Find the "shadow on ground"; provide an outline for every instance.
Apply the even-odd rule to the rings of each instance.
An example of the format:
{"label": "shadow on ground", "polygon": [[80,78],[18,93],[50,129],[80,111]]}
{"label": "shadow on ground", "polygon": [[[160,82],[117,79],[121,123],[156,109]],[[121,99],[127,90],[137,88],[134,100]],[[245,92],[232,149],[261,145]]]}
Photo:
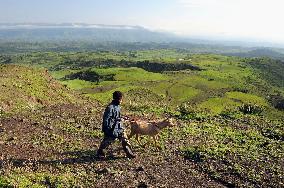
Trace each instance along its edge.
{"label": "shadow on ground", "polygon": [[126,157],[117,156],[109,155],[111,156],[101,157],[97,157],[96,155],[96,151],[90,150],[86,150],[88,151],[72,151],[60,153],[58,154],[59,158],[54,160],[42,159],[37,160],[31,159],[14,159],[0,160],[0,168],[4,168],[4,164],[9,164],[14,167],[19,167],[28,166],[33,165],[31,166],[38,165],[43,165],[70,164],[80,164],[97,162],[102,161],[114,161],[116,160],[125,158]]}

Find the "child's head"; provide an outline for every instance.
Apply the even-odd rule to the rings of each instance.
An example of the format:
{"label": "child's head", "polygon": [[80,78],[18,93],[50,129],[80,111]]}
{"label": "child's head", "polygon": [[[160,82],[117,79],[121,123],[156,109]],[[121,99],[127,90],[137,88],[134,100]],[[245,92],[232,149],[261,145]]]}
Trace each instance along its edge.
{"label": "child's head", "polygon": [[121,104],[123,96],[122,92],[118,91],[115,91],[113,94],[113,100],[119,101]]}

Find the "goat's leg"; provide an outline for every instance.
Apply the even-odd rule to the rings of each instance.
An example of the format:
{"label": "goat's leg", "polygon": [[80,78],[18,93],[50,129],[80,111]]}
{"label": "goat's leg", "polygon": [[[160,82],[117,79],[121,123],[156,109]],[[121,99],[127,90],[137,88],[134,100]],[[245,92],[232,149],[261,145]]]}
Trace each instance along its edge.
{"label": "goat's leg", "polygon": [[141,146],[141,145],[138,134],[136,134],[136,139],[139,145]]}
{"label": "goat's leg", "polygon": [[157,135],[153,136],[154,144],[157,149],[157,145],[156,136]]}
{"label": "goat's leg", "polygon": [[154,136],[153,137],[155,145],[155,146],[157,149],[161,149],[161,146],[158,146],[157,143],[157,136],[159,140],[159,136],[156,135]]}
{"label": "goat's leg", "polygon": [[133,134],[132,130],[128,137],[129,140],[133,135],[134,137],[134,132]]}

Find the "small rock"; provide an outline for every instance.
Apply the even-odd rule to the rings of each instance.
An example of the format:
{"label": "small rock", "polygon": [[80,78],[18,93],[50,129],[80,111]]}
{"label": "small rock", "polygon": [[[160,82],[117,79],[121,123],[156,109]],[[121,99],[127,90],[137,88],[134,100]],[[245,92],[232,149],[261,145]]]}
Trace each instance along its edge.
{"label": "small rock", "polygon": [[137,187],[140,188],[147,188],[147,184],[144,182],[140,182]]}
{"label": "small rock", "polygon": [[6,140],[8,141],[10,141],[8,142],[18,139],[16,137],[10,137]]}
{"label": "small rock", "polygon": [[46,126],[44,127],[46,131],[47,130],[54,130],[53,126],[51,124],[50,126]]}
{"label": "small rock", "polygon": [[172,160],[171,159],[170,157],[166,157],[165,160],[166,161],[168,162]]}
{"label": "small rock", "polygon": [[71,118],[66,121],[69,123],[75,123],[76,122],[74,118]]}
{"label": "small rock", "polygon": [[33,122],[32,125],[39,125],[39,122]]}
{"label": "small rock", "polygon": [[4,130],[4,129],[0,123],[0,133],[5,131]]}
{"label": "small rock", "polygon": [[20,119],[20,122],[24,122],[22,123],[28,122],[28,120],[24,118]]}
{"label": "small rock", "polygon": [[[261,147],[265,147],[269,145],[270,143],[266,141],[266,143],[265,141],[262,145],[261,143]],[[0,127],[0,131],[1,133],[1,129]]]}
{"label": "small rock", "polygon": [[103,168],[102,170],[98,170],[97,173],[98,174],[106,174],[110,172],[111,170],[108,168]]}
{"label": "small rock", "polygon": [[140,166],[135,170],[138,172],[144,171],[144,168],[141,166]]}

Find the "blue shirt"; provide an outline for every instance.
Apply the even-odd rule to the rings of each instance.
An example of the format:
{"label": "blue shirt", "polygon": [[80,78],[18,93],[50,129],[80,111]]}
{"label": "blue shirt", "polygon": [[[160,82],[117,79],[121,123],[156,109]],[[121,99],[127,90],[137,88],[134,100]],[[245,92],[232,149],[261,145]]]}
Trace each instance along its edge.
{"label": "blue shirt", "polygon": [[124,128],[122,123],[121,120],[120,106],[118,105],[116,101],[112,101],[106,108],[103,117],[103,121],[102,130],[106,135],[106,136],[118,138],[119,137],[123,134]]}

